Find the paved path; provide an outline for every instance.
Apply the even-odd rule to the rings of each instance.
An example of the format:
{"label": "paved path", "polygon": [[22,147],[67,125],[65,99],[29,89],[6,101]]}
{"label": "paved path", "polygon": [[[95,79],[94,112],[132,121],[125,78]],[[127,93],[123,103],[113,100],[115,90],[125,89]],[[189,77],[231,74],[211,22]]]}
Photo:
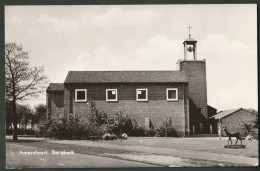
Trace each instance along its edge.
{"label": "paved path", "polygon": [[74,141],[64,140],[60,141],[57,140],[53,141],[48,141],[52,143],[65,144],[80,146],[95,147],[110,149],[116,149],[134,152],[147,153],[151,153],[155,154],[171,156],[184,158],[202,160],[206,160],[213,161],[221,163],[232,163],[236,165],[249,166],[254,166],[258,165],[258,158],[254,158],[236,155],[223,154],[217,153],[207,152],[195,151],[187,150],[183,150],[164,148],[151,147],[143,146],[134,146],[122,145],[103,143],[91,141]]}
{"label": "paved path", "polygon": [[[6,146],[6,167],[10,169],[13,168],[93,168],[100,167],[98,168],[121,167],[159,167],[155,165],[138,162],[112,158],[97,156],[82,154],[76,153],[68,155],[52,155],[51,150],[43,148],[27,146],[16,144],[7,143]],[[20,149],[23,152],[33,152],[36,150],[40,152],[48,151],[48,155],[28,155],[20,154]]]}

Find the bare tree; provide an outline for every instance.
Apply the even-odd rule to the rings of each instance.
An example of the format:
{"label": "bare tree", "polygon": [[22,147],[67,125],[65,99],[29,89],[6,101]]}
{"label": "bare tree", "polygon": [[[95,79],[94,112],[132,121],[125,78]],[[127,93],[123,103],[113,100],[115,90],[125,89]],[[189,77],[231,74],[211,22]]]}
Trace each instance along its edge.
{"label": "bare tree", "polygon": [[17,141],[17,116],[16,105],[17,101],[22,100],[28,99],[36,96],[45,91],[46,85],[48,81],[47,77],[44,74],[44,67],[30,67],[28,60],[29,59],[28,52],[24,52],[22,46],[15,43],[6,43],[5,46],[5,99],[11,103],[12,109],[12,120],[14,128],[13,133],[13,139]]}

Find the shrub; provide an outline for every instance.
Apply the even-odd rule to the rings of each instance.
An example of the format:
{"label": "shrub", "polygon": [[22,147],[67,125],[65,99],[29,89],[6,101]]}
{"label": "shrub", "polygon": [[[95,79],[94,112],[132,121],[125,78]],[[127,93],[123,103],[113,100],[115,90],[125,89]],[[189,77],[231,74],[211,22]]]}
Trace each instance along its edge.
{"label": "shrub", "polygon": [[113,130],[114,130],[117,135],[122,135],[120,134],[125,133],[129,134],[129,133],[133,128],[132,122],[130,117],[126,114],[124,114],[121,110],[119,113],[115,113],[116,117],[116,119]]}
{"label": "shrub", "polygon": [[154,137],[156,133],[155,129],[151,128],[147,129],[144,130],[144,135],[150,137]]}
{"label": "shrub", "polygon": [[161,126],[155,129],[155,136],[159,137],[163,137],[167,136],[166,132],[167,132],[165,127],[163,126]]}
{"label": "shrub", "polygon": [[168,127],[167,130],[167,137],[177,137],[177,134],[175,129],[172,125],[171,127]]}
{"label": "shrub", "polygon": [[258,128],[254,128],[250,131],[252,132],[250,132],[254,139],[258,140],[258,132],[259,132]]}
{"label": "shrub", "polygon": [[107,129],[106,129],[108,133],[115,133],[113,134],[119,135],[123,133],[125,133],[129,134],[132,130],[133,129],[132,122],[131,118],[126,114],[124,114],[121,110],[119,113],[115,113],[115,117],[110,117],[112,118],[107,119]]}
{"label": "shrub", "polygon": [[138,127],[138,126],[134,128],[129,132],[130,137],[131,136],[145,136],[145,129],[142,127]]}
{"label": "shrub", "polygon": [[48,135],[48,130],[50,127],[53,121],[54,120],[48,119],[44,119],[46,120],[41,120],[38,125],[35,129],[36,135],[38,137],[50,137],[49,133]]}
{"label": "shrub", "polygon": [[176,137],[177,135],[176,130],[172,124],[172,120],[171,118],[167,118],[166,120],[162,122],[158,128],[156,128],[155,133],[156,131],[155,136],[162,137]]}
{"label": "shrub", "polygon": [[95,122],[90,122],[89,119],[79,115],[75,114],[69,114],[66,118],[64,115],[60,115],[55,118],[45,120],[40,122],[38,126],[37,136],[41,136],[45,137],[61,139],[90,139],[90,137],[100,137],[104,134],[105,130],[104,125],[99,125],[99,123]]}

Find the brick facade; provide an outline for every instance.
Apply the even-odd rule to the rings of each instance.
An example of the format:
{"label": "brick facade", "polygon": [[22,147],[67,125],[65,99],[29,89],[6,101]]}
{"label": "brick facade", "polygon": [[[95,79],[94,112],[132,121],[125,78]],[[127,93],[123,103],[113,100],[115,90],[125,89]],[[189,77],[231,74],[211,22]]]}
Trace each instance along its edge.
{"label": "brick facade", "polygon": [[206,64],[205,60],[201,61],[180,61],[180,71],[185,71],[185,72],[189,79],[188,85],[189,109],[190,121],[189,120],[190,130],[189,128],[191,134],[200,134],[209,133],[209,125],[207,122],[208,115],[207,94],[206,72]]}
{"label": "brick facade", "polygon": [[[83,115],[87,115],[90,110],[89,105],[85,102],[75,102],[75,89],[87,89],[87,98],[91,99],[96,103],[96,107],[99,111],[103,111],[110,116],[114,116],[115,112],[123,111],[123,112],[128,114],[132,118],[136,120],[139,126],[144,126],[145,122],[145,118],[149,118],[153,126],[159,126],[160,123],[167,118],[171,117],[173,119],[173,123],[176,128],[178,136],[183,136],[189,132],[188,121],[188,107],[187,86],[182,83],[171,83],[173,84],[165,83],[138,83],[132,84],[117,83],[111,84],[75,84],[65,85],[65,88],[68,93],[65,97],[67,98],[66,103],[69,107],[69,112]],[[148,88],[148,101],[136,101],[136,88]],[[166,101],[166,88],[178,88],[178,101]],[[118,93],[118,101],[114,102],[106,102],[106,89],[117,89]]]}
{"label": "brick facade", "polygon": [[[98,100],[100,101],[95,101],[96,107],[99,111],[103,111],[109,115],[107,116],[113,117],[116,112],[122,111],[127,114],[137,122],[138,126],[145,127],[145,118],[147,117],[150,119],[151,123],[154,127],[159,126],[160,123],[167,118],[171,117],[173,120],[173,124],[177,131],[178,136],[183,136],[185,129],[185,124],[184,103],[182,99],[178,102],[168,102],[164,100],[154,100],[147,102],[138,102],[131,100],[121,100],[117,102],[108,102]],[[86,103],[74,103],[75,113],[83,115],[87,115],[90,109]]]}
{"label": "brick facade", "polygon": [[187,76],[188,76],[189,83],[188,88],[189,98],[193,101],[197,108],[201,109],[201,111],[200,112],[205,116],[203,117],[208,118],[207,105],[207,92],[206,73],[206,64],[205,60],[203,61],[181,61],[180,64],[180,69],[181,71],[185,71]]}
{"label": "brick facade", "polygon": [[[66,115],[70,113],[75,113],[85,115],[90,111],[89,106],[86,102],[75,102],[75,89],[87,89],[87,98],[92,100],[96,103],[96,107],[99,111],[103,111],[110,116],[114,116],[115,112],[121,111],[127,114],[132,118],[136,120],[139,126],[145,126],[145,121],[150,120],[152,125],[156,127],[164,120],[171,117],[177,132],[178,136],[184,136],[197,133],[209,133],[209,126],[207,122],[208,116],[206,74],[206,66],[205,61],[180,61],[180,71],[172,72],[166,72],[166,71],[150,73],[149,72],[141,74],[139,79],[143,77],[147,80],[157,80],[157,78],[150,76],[158,76],[164,78],[160,80],[164,80],[169,82],[142,82],[142,80],[139,82],[107,82],[106,77],[101,77],[100,73],[96,72],[103,82],[93,83],[91,81],[96,79],[92,72],[72,72],[67,75],[71,78],[74,73],[73,80],[76,76],[78,81],[82,81],[78,77],[82,77],[82,79],[90,79],[89,82],[80,82],[76,83],[72,82],[65,82],[71,79],[66,78],[62,92],[49,92],[47,98],[48,111],[52,114],[63,113]],[[117,89],[118,99],[116,102],[106,102],[106,89]],[[136,101],[136,89],[148,89],[148,101]],[[123,80],[122,74],[126,74],[127,80],[133,81],[132,74],[139,74],[136,72],[113,72],[107,73],[108,79],[114,80],[113,74],[117,74]],[[167,88],[177,88],[178,92],[178,101],[167,101]],[[170,79],[176,79],[176,82],[171,82],[164,76],[170,73],[175,74],[175,76]],[[86,74],[92,74],[91,79],[87,78]]]}
{"label": "brick facade", "polygon": [[[252,123],[256,118],[256,116],[250,112],[246,110],[242,109],[240,109],[240,110],[221,119],[221,127],[222,135],[225,136],[227,135],[222,131],[223,129],[223,127],[227,127],[227,130],[230,132],[240,132],[241,136],[245,136],[248,134],[246,134],[243,122],[244,122],[247,123]],[[243,121],[242,123],[241,120]]]}

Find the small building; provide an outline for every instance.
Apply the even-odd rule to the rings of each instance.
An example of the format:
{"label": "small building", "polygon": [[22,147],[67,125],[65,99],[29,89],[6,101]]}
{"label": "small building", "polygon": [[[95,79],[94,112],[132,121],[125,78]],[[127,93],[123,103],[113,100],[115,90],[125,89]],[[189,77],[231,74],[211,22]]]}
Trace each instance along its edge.
{"label": "small building", "polygon": [[227,127],[227,130],[230,132],[238,132],[242,135],[240,136],[245,136],[249,133],[247,133],[244,125],[245,122],[246,124],[253,123],[256,119],[256,115],[255,115],[251,112],[245,109],[241,108],[236,108],[238,109],[233,109],[229,110],[221,111],[215,115],[209,118],[209,121],[212,127],[213,134],[219,134],[219,124],[220,122],[220,127],[221,135],[227,136],[226,135],[223,131],[222,131],[224,127]]}
{"label": "small building", "polygon": [[[49,116],[54,116],[60,113],[67,115],[70,113],[74,113],[86,116],[90,107],[88,102],[88,98],[94,101],[98,110],[103,111],[109,115],[113,115],[116,112],[122,111],[137,121],[138,125],[148,128],[150,125],[157,126],[164,120],[171,117],[178,136],[184,136],[192,134],[210,133],[210,128],[208,122],[208,117],[216,114],[216,109],[207,104],[206,60],[197,60],[197,41],[191,38],[189,34],[189,38],[184,41],[184,60],[178,60],[179,70],[159,71],[69,71],[64,83],[51,83],[47,90],[47,112]],[[187,52],[193,52],[193,59],[187,59]]]}
{"label": "small building", "polygon": [[53,117],[62,114],[64,114],[64,83],[51,83],[48,87],[46,91],[46,98],[47,116],[49,117]]}

